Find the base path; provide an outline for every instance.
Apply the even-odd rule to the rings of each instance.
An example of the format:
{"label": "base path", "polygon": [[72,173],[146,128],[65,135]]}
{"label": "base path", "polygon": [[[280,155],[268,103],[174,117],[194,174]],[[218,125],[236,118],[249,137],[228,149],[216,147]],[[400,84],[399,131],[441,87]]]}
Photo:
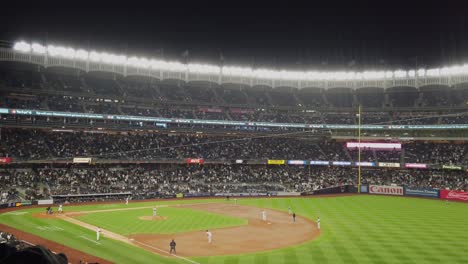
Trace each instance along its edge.
{"label": "base path", "polygon": [[177,255],[186,257],[201,256],[232,255],[277,249],[301,244],[317,237],[320,233],[313,221],[296,215],[296,222],[293,222],[292,216],[285,212],[268,209],[264,209],[267,213],[267,222],[261,220],[261,214],[262,208],[247,206],[217,203],[210,204],[198,204],[174,206],[174,207],[195,209],[220,214],[248,219],[248,224],[243,226],[216,229],[210,230],[212,233],[212,244],[208,243],[208,240],[205,231],[198,231],[168,235],[152,234],[139,234],[130,236],[134,241],[160,249],[167,249],[171,239],[175,239],[177,246]]}

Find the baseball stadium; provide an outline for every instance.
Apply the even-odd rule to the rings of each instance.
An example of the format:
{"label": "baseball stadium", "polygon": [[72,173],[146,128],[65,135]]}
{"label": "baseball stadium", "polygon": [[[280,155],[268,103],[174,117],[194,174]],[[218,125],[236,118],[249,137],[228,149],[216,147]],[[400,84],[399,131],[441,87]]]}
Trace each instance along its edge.
{"label": "baseball stadium", "polygon": [[180,60],[167,59],[160,54],[132,52],[131,47],[121,52],[110,52],[98,45],[55,41],[26,37],[0,43],[0,263],[184,263],[201,264],[274,263],[468,263],[468,221],[468,64],[456,63],[450,65],[399,68],[344,70],[289,68],[222,63],[200,63],[185,52]]}

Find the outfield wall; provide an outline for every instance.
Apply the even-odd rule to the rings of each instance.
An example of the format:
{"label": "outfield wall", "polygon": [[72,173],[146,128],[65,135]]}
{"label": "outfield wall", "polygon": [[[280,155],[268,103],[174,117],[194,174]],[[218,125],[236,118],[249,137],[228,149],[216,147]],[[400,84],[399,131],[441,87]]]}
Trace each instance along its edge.
{"label": "outfield wall", "polygon": [[[360,186],[360,194],[384,195],[399,196],[427,198],[464,202],[468,202],[468,192],[462,191],[429,188],[405,186],[388,185],[370,185],[364,184]],[[313,191],[300,193],[296,192],[280,192],[258,193],[203,193],[181,194],[173,195],[165,197],[155,198],[144,200],[134,200],[137,201],[165,200],[180,199],[196,199],[230,197],[257,198],[280,197],[299,197],[321,195],[333,195],[358,193],[358,186],[348,185],[336,186]],[[46,207],[54,203],[53,199],[48,200],[22,201],[0,204],[0,210],[8,209],[13,211],[16,208],[27,206]],[[114,203],[123,200],[109,200],[107,201],[97,201],[75,202],[69,204],[71,205],[80,205],[98,203]]]}

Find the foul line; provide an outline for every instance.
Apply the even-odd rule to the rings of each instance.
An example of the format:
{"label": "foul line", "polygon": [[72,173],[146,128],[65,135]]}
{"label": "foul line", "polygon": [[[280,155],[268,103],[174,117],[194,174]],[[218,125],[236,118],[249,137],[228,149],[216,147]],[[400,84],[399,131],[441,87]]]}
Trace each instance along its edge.
{"label": "foul line", "polygon": [[[103,229],[101,230],[106,232],[108,238],[119,241],[127,243],[132,245],[139,244],[143,245],[147,247],[177,258],[195,264],[201,264],[199,263],[184,257],[176,255],[164,250],[155,247],[151,245],[147,244],[134,240],[128,239],[130,238]],[[62,219],[69,222],[90,230],[95,230],[96,227],[92,225],[73,218],[66,216],[62,216]],[[87,240],[98,244],[101,245],[101,243],[97,242],[82,235],[80,237]],[[152,252],[153,254],[157,254],[157,253],[150,251],[152,250],[145,249],[148,251]]]}
{"label": "foul line", "polygon": [[165,250],[160,249],[145,243],[135,240],[132,242],[140,244],[146,247],[152,248],[153,249],[167,254],[183,260],[187,261],[191,263],[197,264],[201,264],[197,262],[187,258],[173,254]]}
{"label": "foul line", "polygon": [[102,244],[98,242],[88,238],[83,235],[82,236],[78,236],[84,239],[99,245],[100,245]]}

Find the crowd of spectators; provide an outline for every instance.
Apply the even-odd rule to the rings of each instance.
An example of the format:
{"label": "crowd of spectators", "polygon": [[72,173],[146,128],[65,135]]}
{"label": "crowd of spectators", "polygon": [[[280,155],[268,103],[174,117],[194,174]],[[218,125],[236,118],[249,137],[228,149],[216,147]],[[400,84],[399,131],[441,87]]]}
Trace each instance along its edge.
{"label": "crowd of spectators", "polygon": [[462,143],[458,144],[440,143],[439,144],[430,142],[415,142],[413,143],[404,145],[405,151],[405,161],[408,162],[434,163],[445,164],[467,164],[468,151],[468,147]]}
{"label": "crowd of spectators", "polygon": [[[0,244],[3,245],[7,244],[17,250],[21,250],[30,246],[30,244],[18,239],[16,236],[8,232],[2,231],[0,231]],[[0,254],[0,261],[2,260],[3,256],[4,255]]]}
{"label": "crowd of spectators", "polygon": [[426,187],[443,189],[448,188],[454,190],[468,190],[468,177],[465,171],[430,170],[432,171],[424,170],[396,170],[392,169],[384,170],[362,170],[362,183],[367,184],[390,185],[390,184],[405,185],[416,187]]}
{"label": "crowd of spectators", "polygon": [[[347,149],[344,142],[330,141],[317,141],[301,136],[274,136],[266,137],[253,135],[240,137],[191,134],[133,133],[103,133],[69,132],[54,132],[46,130],[22,129],[3,128],[0,133],[2,140],[0,147],[0,155],[4,157],[12,157],[17,160],[29,160],[58,159],[78,157],[91,157],[99,159],[142,160],[201,158],[212,160],[254,159],[255,160],[276,159],[295,160],[358,161],[358,149]],[[464,165],[468,164],[468,148],[465,143],[437,143],[415,141],[402,144],[404,151],[396,150],[383,150],[361,149],[361,161],[442,164],[453,164]]]}
{"label": "crowd of spectators", "polygon": [[0,151],[4,156],[8,156],[23,160],[54,158],[67,158],[81,156],[93,156],[99,158],[114,158],[135,160],[198,158],[226,160],[235,159],[311,159],[334,160],[349,160],[341,143],[331,142],[318,142],[307,139],[282,137],[237,137],[215,136],[179,135],[148,133],[134,133],[112,134],[76,132],[72,133],[64,132],[54,132],[42,130],[18,129],[5,129],[1,131],[4,144],[0,145]]}
{"label": "crowd of spectators", "polygon": [[[357,185],[358,168],[342,167],[315,166],[255,165],[220,165],[147,164],[141,165],[100,165],[92,166],[76,165],[58,166],[53,167],[41,165],[34,166],[28,170],[32,175],[16,172],[27,169],[11,169],[7,171],[0,171],[0,174],[8,173],[16,178],[14,186],[19,189],[28,189],[38,197],[44,198],[54,195],[106,193],[121,193],[130,192],[134,199],[165,197],[180,193],[191,194],[210,193],[235,193],[240,192],[247,193],[270,192],[308,192],[329,187],[349,184]],[[393,184],[420,187],[445,188],[464,190],[468,190],[468,177],[464,171],[428,170],[370,169],[363,168],[361,172],[363,184],[375,184],[388,185]],[[0,177],[2,191],[7,191],[11,186],[11,178]],[[31,178],[36,183],[33,188],[30,184]]]}
{"label": "crowd of spectators", "polygon": [[60,264],[68,264],[68,257],[63,253],[55,253],[48,249],[42,246],[35,246],[25,241],[17,239],[14,235],[4,231],[0,231],[0,263],[10,264],[19,263],[37,263]]}

